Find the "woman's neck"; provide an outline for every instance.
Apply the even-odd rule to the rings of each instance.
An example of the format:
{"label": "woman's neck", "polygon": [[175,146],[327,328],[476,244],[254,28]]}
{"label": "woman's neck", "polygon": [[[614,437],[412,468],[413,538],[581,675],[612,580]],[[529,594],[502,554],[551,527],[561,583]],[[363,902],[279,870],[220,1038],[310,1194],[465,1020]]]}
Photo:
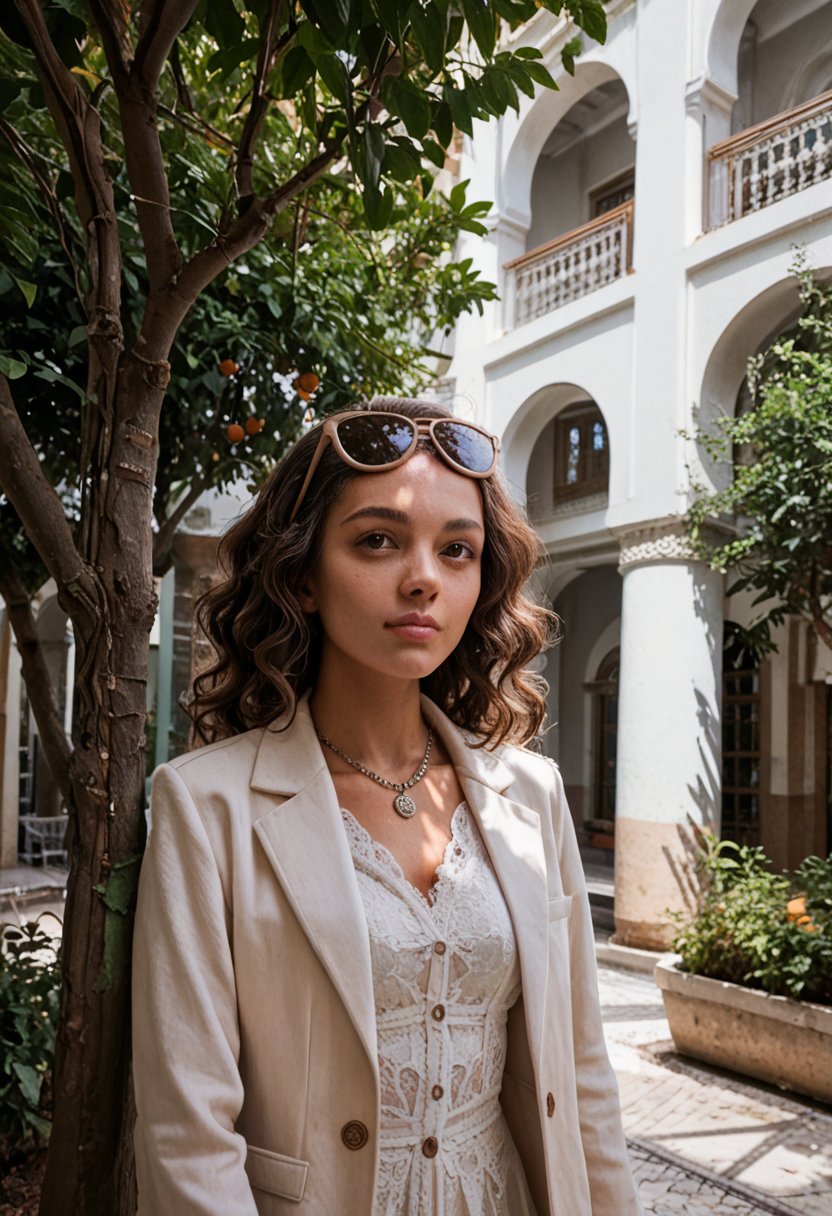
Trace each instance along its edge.
{"label": "woman's neck", "polygon": [[424,752],[427,734],[421,711],[419,681],[383,680],[374,673],[339,673],[329,672],[323,667],[310,699],[310,709],[316,728],[354,760],[385,775],[416,767]]}

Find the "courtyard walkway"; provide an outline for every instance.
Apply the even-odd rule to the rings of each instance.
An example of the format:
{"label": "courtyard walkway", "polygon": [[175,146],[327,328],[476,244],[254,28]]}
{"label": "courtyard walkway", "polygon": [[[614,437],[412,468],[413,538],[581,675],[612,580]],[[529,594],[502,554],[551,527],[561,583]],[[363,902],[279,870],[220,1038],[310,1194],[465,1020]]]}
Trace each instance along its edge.
{"label": "courtyard walkway", "polygon": [[729,1216],[829,1216],[832,1211],[832,1109],[675,1055],[660,995],[651,975],[627,971],[600,963],[599,980],[608,1045],[619,1082],[625,1128],[645,1216]]}

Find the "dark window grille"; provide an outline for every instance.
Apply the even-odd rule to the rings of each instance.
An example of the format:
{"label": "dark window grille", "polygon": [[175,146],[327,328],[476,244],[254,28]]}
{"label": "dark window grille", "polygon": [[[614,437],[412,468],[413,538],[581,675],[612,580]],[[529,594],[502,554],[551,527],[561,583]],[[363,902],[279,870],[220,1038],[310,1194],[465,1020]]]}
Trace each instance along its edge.
{"label": "dark window grille", "polygon": [[619,652],[616,650],[607,656],[599,670],[597,678],[598,692],[598,712],[596,795],[596,818],[614,821],[616,798],[617,740],[619,665]]}
{"label": "dark window grille", "polygon": [[723,706],[722,813],[721,836],[739,844],[758,845],[760,841],[760,785],[761,763],[760,718],[760,669],[740,643],[737,633],[728,627],[723,658]]}

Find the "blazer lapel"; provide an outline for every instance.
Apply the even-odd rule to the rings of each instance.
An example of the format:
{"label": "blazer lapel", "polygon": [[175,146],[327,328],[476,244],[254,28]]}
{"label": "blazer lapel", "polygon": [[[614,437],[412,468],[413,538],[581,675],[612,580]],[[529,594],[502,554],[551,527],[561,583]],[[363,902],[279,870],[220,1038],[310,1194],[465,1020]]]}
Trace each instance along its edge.
{"label": "blazer lapel", "polygon": [[[366,920],[334,786],[319,745],[305,699],[301,700],[292,726],[280,732],[270,727],[263,736],[251,780],[254,789],[282,795],[286,799],[255,822],[254,829],[299,922],[342,999],[378,1079],[377,1046],[372,968]],[[535,1061],[539,1060],[544,1020],[548,963],[546,864],[538,812],[503,795],[513,778],[509,768],[495,753],[471,747],[462,732],[428,698],[422,697],[423,715],[438,733],[451,758],[489,854],[510,911],[519,954],[529,1046]]]}
{"label": "blazer lapel", "polygon": [[303,930],[340,995],[378,1079],[376,1028],[371,958],[366,920],[347,839],[343,827],[335,789],[320,749],[306,704],[301,702],[293,725],[283,732],[265,731],[251,781],[252,788],[290,796],[254,823],[254,829]]}
{"label": "blazer lapel", "polygon": [[423,697],[423,712],[440,736],[454,764],[469,806],[477,822],[510,912],[518,949],[528,1038],[533,1060],[537,1063],[540,1058],[544,1022],[548,968],[548,892],[545,857],[539,813],[524,805],[513,801],[502,793],[512,781],[511,771],[495,753],[469,747],[463,734],[432,702]]}

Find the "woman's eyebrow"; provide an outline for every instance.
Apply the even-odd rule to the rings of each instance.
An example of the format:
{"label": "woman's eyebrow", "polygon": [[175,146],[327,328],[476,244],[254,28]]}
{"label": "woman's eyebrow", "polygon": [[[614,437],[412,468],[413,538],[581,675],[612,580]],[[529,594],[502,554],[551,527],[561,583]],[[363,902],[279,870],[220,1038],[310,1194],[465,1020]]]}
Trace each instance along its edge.
{"label": "woman's eyebrow", "polygon": [[[369,506],[359,509],[342,520],[341,527],[355,519],[369,517],[387,520],[407,526],[411,525],[411,518],[405,512],[392,508],[380,506]],[[443,531],[450,532],[469,530],[483,531],[482,527],[475,519],[463,517],[448,521],[443,527]]]}

